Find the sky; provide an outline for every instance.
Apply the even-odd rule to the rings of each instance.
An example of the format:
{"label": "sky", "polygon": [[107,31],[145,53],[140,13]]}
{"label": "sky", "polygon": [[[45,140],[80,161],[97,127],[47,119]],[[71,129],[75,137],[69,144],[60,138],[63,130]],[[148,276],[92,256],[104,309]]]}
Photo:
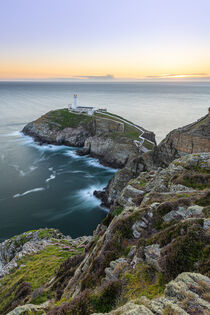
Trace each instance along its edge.
{"label": "sky", "polygon": [[210,77],[210,0],[0,0],[0,79],[74,78],[83,79],[128,79],[181,78],[186,77],[201,78]]}

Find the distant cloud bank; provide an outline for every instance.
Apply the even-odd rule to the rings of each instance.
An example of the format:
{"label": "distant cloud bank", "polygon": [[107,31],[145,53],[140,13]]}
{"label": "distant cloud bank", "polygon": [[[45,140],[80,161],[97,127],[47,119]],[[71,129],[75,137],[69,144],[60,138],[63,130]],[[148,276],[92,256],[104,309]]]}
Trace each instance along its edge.
{"label": "distant cloud bank", "polygon": [[106,74],[108,75],[100,76],[75,76],[71,78],[79,79],[83,79],[96,80],[111,80],[115,79],[113,75],[111,74]]}
{"label": "distant cloud bank", "polygon": [[197,73],[183,74],[177,73],[175,74],[167,74],[152,76],[147,76],[144,78],[153,79],[170,78],[210,78],[208,73]]}

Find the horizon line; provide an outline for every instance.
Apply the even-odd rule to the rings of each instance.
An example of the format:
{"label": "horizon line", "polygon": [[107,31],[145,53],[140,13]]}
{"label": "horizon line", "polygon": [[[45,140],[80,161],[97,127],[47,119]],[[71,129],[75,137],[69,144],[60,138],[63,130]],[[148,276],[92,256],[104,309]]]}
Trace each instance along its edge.
{"label": "horizon line", "polygon": [[105,82],[122,81],[173,81],[177,80],[180,81],[194,80],[192,81],[201,80],[210,80],[210,75],[206,74],[202,75],[203,74],[190,74],[192,75],[184,74],[163,74],[165,75],[155,76],[147,76],[139,78],[133,77],[114,77],[113,75],[97,76],[88,76],[84,75],[80,76],[58,77],[26,77],[24,78],[20,77],[14,78],[4,77],[0,77],[0,81],[51,81],[49,80],[56,81],[78,81],[82,82],[93,81],[103,81]]}

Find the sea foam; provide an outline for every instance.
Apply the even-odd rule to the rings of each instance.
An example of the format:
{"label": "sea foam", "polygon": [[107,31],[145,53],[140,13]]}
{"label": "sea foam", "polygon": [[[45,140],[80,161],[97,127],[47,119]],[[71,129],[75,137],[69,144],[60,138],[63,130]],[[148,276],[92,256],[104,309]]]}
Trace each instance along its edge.
{"label": "sea foam", "polygon": [[13,198],[16,198],[24,196],[31,193],[45,190],[45,188],[43,187],[38,187],[40,188],[35,188],[27,191],[23,193],[19,193],[14,195]]}

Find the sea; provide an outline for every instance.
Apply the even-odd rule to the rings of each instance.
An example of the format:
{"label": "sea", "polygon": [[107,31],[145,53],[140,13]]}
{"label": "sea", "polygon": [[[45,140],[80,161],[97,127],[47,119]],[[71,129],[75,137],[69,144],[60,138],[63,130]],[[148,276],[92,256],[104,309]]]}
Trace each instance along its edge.
{"label": "sea", "polygon": [[34,142],[31,137],[25,136],[21,133],[24,125],[51,110],[66,107],[73,102],[73,95],[78,93],[78,104],[86,106],[106,107],[108,111],[119,115],[155,133],[157,144],[161,141],[169,131],[194,121],[206,114],[210,103],[210,82],[201,81],[197,82],[174,81],[170,82],[102,82],[80,81],[76,82],[66,81],[49,81],[0,81],[0,242],[8,238],[26,231],[41,228],[56,228],[65,234],[70,235],[74,238],[84,235],[90,235],[110,210],[100,206],[100,201],[93,194],[94,190],[101,190],[106,186],[117,170],[101,165],[98,160],[87,156],[78,156],[76,152],[77,148],[49,145],[40,145]]}

